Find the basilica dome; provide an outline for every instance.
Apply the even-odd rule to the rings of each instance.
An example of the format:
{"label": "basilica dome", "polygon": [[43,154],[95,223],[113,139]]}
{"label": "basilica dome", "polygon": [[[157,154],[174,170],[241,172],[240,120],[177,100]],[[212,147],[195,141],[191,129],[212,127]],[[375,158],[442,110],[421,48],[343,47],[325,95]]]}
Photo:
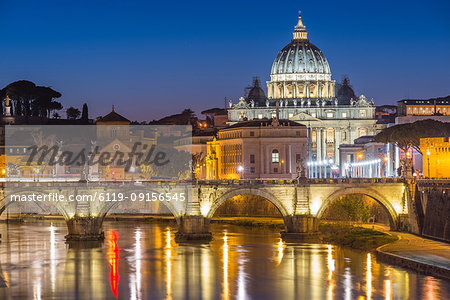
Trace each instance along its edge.
{"label": "basilica dome", "polygon": [[294,29],[292,41],[280,51],[273,63],[270,76],[271,80],[267,82],[269,100],[275,99],[304,98],[322,98],[333,99],[335,83],[331,78],[331,73],[329,64],[325,56],[321,50],[309,41],[307,34],[306,27],[303,25],[301,15],[299,15],[298,22]]}
{"label": "basilica dome", "polygon": [[301,15],[299,15],[298,23],[295,27],[294,36],[290,43],[279,52],[272,66],[271,75],[298,74],[303,74],[307,73],[312,74],[322,74],[331,75],[329,64],[325,56],[321,50],[309,41],[307,37],[306,27],[302,23]]}
{"label": "basilica dome", "polygon": [[272,66],[271,75],[301,73],[310,73],[331,74],[329,65],[324,55],[320,49],[306,40],[294,40],[281,50],[277,56]]}

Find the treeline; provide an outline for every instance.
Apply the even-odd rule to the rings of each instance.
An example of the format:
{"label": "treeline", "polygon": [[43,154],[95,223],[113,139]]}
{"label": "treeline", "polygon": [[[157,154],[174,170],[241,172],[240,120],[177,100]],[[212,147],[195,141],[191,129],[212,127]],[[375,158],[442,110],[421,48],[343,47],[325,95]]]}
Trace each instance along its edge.
{"label": "treeline", "polygon": [[[21,80],[8,84],[7,86],[0,90],[0,99],[8,99],[11,107],[11,114],[17,116],[26,116],[45,117],[49,118],[52,112],[56,113],[56,111],[60,110],[64,107],[56,99],[61,97],[61,93],[58,92],[49,87],[42,86],[38,86],[33,82],[25,80]],[[3,110],[4,101],[0,101],[0,108],[2,112]]]}

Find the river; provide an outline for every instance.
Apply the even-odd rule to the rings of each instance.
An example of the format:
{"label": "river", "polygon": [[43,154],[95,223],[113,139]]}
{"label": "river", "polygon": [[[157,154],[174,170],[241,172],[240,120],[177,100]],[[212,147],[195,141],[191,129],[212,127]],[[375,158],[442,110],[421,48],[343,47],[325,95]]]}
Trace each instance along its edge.
{"label": "river", "polygon": [[252,299],[415,299],[450,299],[450,282],[377,262],[373,254],[326,244],[285,243],[280,238],[278,231],[264,228],[252,228],[214,224],[210,226],[215,240],[207,244],[177,244],[174,240],[175,225],[135,222],[104,222],[106,240],[102,243],[81,243],[65,244],[64,237],[67,231],[63,222],[42,221],[33,223],[13,224],[0,223],[1,242],[0,247],[0,299]]}

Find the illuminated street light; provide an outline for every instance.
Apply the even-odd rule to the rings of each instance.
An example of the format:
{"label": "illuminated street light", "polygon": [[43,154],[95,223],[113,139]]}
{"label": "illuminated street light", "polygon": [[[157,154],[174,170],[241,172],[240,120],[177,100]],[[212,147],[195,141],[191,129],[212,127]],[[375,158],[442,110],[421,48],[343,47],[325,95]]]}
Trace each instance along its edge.
{"label": "illuminated street light", "polygon": [[240,174],[240,179],[244,178],[243,177],[243,166],[239,165],[241,166],[237,166],[239,167],[237,168]]}

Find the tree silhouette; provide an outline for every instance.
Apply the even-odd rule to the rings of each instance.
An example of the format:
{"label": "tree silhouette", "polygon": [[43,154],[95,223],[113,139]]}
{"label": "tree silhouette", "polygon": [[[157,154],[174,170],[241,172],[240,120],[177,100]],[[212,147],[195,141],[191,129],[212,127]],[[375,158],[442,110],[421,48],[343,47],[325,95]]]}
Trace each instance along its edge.
{"label": "tree silhouette", "polygon": [[450,123],[445,123],[434,120],[429,119],[425,120],[417,121],[413,123],[401,124],[386,128],[375,136],[375,142],[390,143],[398,147],[406,153],[407,153],[411,147],[423,155],[420,146],[420,138],[433,137],[446,137],[450,136]]}
{"label": "tree silhouette", "polygon": [[81,119],[86,120],[88,120],[88,107],[86,103],[84,103],[82,108],[82,112]]}
{"label": "tree silhouette", "polygon": [[11,102],[14,109],[14,114],[20,116],[33,116],[48,117],[53,110],[58,110],[62,109],[62,105],[53,99],[61,97],[61,93],[58,92],[49,87],[37,86],[32,81],[21,80],[9,84],[0,91],[0,99],[3,100],[7,95],[12,100]]}
{"label": "tree silhouette", "polygon": [[81,115],[81,111],[80,113],[79,109],[72,107],[71,107],[66,110],[67,119],[75,120],[76,119]]}

